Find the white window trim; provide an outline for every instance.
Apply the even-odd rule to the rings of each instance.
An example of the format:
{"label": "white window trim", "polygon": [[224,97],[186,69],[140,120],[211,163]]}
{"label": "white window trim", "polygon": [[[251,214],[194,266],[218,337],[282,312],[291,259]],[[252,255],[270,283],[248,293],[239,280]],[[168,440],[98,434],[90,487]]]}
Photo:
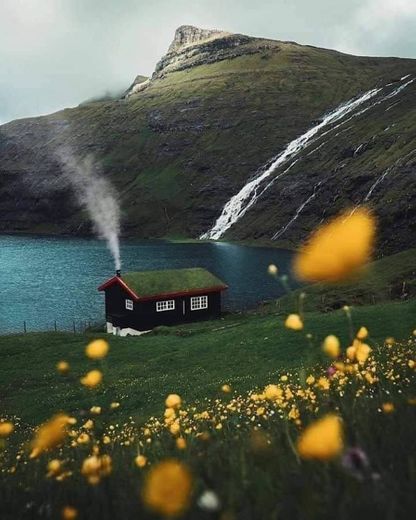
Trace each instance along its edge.
{"label": "white window trim", "polygon": [[166,300],[162,301],[157,301],[156,304],[156,312],[158,312],[171,311],[175,309],[175,300]]}
{"label": "white window trim", "polygon": [[126,310],[128,310],[132,311],[134,309],[133,300],[127,299],[125,299],[125,306]]}
{"label": "white window trim", "polygon": [[208,308],[208,296],[206,295],[202,295],[204,296],[199,296],[191,297],[191,311],[199,310],[203,310]]}

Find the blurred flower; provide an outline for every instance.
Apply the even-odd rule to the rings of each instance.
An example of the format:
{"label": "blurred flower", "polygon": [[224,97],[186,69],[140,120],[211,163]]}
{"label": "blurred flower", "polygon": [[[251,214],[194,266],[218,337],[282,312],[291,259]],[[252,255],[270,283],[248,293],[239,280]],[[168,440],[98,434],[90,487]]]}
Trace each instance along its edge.
{"label": "blurred flower", "polygon": [[78,515],[78,510],[71,506],[66,506],[62,509],[61,518],[62,516],[62,520],[74,520],[76,519]]}
{"label": "blurred flower", "polygon": [[309,386],[310,385],[314,384],[315,380],[315,377],[313,375],[309,375],[306,379],[306,382]]}
{"label": "blurred flower", "polygon": [[90,419],[88,419],[82,426],[82,428],[87,429],[93,429],[94,425],[94,422]]}
{"label": "blurred flower", "polygon": [[102,373],[98,370],[90,370],[85,376],[81,378],[81,384],[89,388],[93,388],[100,384],[103,378]]}
{"label": "blurred flower", "polygon": [[78,444],[86,444],[90,441],[90,437],[87,433],[83,432],[78,436],[77,441]]}
{"label": "blurred flower", "polygon": [[276,265],[272,264],[271,263],[268,267],[268,274],[272,276],[277,276],[278,272],[278,269]]}
{"label": "blurred flower", "polygon": [[339,455],[343,449],[343,436],[341,419],[337,415],[329,414],[321,419],[317,420],[306,428],[301,435],[297,444],[298,453],[302,458],[306,459],[329,460]]}
{"label": "blurred flower", "polygon": [[393,403],[389,402],[387,402],[382,404],[382,409],[384,413],[388,414],[393,412],[395,408]]}
{"label": "blurred flower", "polygon": [[177,516],[181,514],[188,508],[190,500],[192,488],[192,480],[191,475],[187,467],[180,462],[175,460],[165,460],[152,467],[148,474],[143,487],[142,496],[145,505],[152,510],[164,516],[171,517]]}
{"label": "blurred flower", "polygon": [[181,405],[181,397],[177,394],[171,394],[166,398],[165,403],[166,407],[169,408],[179,408]]}
{"label": "blurred flower", "polygon": [[91,413],[97,415],[101,413],[101,409],[102,410],[100,406],[92,406],[90,410]]}
{"label": "blurred flower", "polygon": [[364,479],[368,471],[370,466],[368,458],[364,451],[362,449],[355,447],[348,449],[344,454],[341,461],[342,466],[350,473],[355,477],[360,480]]}
{"label": "blurred flower", "polygon": [[68,418],[69,417],[63,414],[59,414],[43,424],[37,429],[32,445],[32,451],[29,458],[35,458],[45,451],[52,449],[61,444],[67,434]]}
{"label": "blurred flower", "polygon": [[70,369],[70,366],[68,362],[62,360],[57,363],[56,368],[59,373],[64,374],[68,373]]}
{"label": "blurred flower", "polygon": [[337,371],[336,367],[332,365],[328,367],[327,372],[328,377],[333,377],[333,376]]}
{"label": "blurred flower", "polygon": [[358,331],[356,336],[359,340],[363,340],[367,338],[368,336],[368,331],[366,327],[362,326]]}
{"label": "blurred flower", "polygon": [[62,466],[61,461],[57,459],[52,459],[54,460],[49,461],[47,468],[48,472],[47,477],[57,476],[61,472]]}
{"label": "blurred flower", "polygon": [[301,249],[295,258],[293,268],[296,275],[299,279],[312,282],[321,281],[335,282],[346,278],[355,272],[362,266],[369,261],[372,251],[375,232],[375,219],[367,209],[357,208],[354,212],[348,211],[335,218],[312,233],[308,241]]}
{"label": "blurred flower", "polygon": [[210,512],[214,512],[219,510],[221,505],[220,501],[217,495],[214,491],[209,490],[205,490],[198,499],[197,504],[201,509]]}
{"label": "blurred flower", "polygon": [[102,359],[107,355],[109,350],[109,346],[108,342],[102,339],[97,339],[88,344],[86,348],[86,355],[91,359]]}
{"label": "blurred flower", "polygon": [[113,402],[110,404],[110,408],[113,409],[115,409],[119,407],[120,405],[120,403],[118,402]]}
{"label": "blurred flower", "polygon": [[176,445],[177,449],[183,450],[186,449],[186,445],[187,446],[185,438],[181,437],[178,437],[176,440]]}
{"label": "blurred flower", "polygon": [[338,338],[334,335],[329,335],[324,340],[322,348],[325,354],[326,354],[330,357],[335,359],[336,358],[340,355],[340,343]]}
{"label": "blurred flower", "polygon": [[222,384],[221,390],[225,393],[229,393],[231,392],[231,388],[229,384],[224,384],[223,386]]}
{"label": "blurred flower", "polygon": [[108,454],[102,455],[98,455],[94,454],[84,460],[82,465],[81,472],[86,478],[90,485],[95,485],[99,483],[102,477],[108,476],[112,470],[112,463],[111,458]]}
{"label": "blurred flower", "polygon": [[0,437],[6,437],[10,435],[13,432],[14,428],[14,424],[9,421],[2,421],[4,422],[0,422]]}
{"label": "blurred flower", "polygon": [[266,398],[270,400],[275,400],[281,398],[283,394],[283,390],[276,385],[270,384],[265,387],[264,392]]}
{"label": "blurred flower", "polygon": [[297,314],[289,314],[285,321],[285,327],[294,330],[298,331],[303,329],[303,323],[299,315]]}
{"label": "blurred flower", "polygon": [[141,455],[137,455],[135,459],[135,463],[137,467],[142,468],[147,464],[147,459],[145,456]]}

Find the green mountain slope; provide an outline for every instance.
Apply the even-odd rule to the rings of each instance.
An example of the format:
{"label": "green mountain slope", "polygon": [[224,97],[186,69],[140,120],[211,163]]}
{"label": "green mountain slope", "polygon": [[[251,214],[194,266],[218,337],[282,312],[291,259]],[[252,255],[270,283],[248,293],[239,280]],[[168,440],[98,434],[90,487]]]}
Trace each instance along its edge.
{"label": "green mountain slope", "polygon": [[[117,100],[88,103],[47,116],[15,121],[0,127],[0,230],[25,232],[90,233],[90,224],[86,215],[79,210],[68,181],[63,178],[56,152],[63,145],[78,157],[93,154],[106,177],[110,179],[119,194],[123,216],[123,233],[132,236],[198,236],[212,227],[226,202],[263,166],[284,149],[290,141],[302,134],[338,105],[370,89],[392,83],[393,89],[404,75],[416,76],[416,61],[407,59],[354,57],[333,51],[295,44],[181,27],[177,32],[168,53],[159,63],[151,80],[137,78],[126,96]],[[411,153],[416,127],[415,111],[416,84],[412,84],[392,100],[392,106],[381,104],[344,125],[341,133],[309,157],[306,150],[287,175],[273,185],[243,217],[226,232],[225,237],[269,239],[291,220],[319,181],[323,183],[315,196],[278,240],[295,243],[323,218],[350,204],[362,201],[374,181],[395,163],[395,171],[375,190],[372,200],[381,219],[380,233],[383,249],[395,251],[416,245],[414,230],[416,218],[413,192],[416,171]]]}

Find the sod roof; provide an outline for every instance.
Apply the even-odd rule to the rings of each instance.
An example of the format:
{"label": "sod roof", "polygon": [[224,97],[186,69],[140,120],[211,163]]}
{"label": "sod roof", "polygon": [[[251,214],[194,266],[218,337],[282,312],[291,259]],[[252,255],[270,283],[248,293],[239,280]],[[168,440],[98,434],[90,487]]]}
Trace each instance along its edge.
{"label": "sod roof", "polygon": [[214,275],[205,269],[201,268],[187,268],[185,269],[178,269],[154,271],[147,271],[126,273],[122,275],[122,279],[127,285],[131,289],[140,297],[146,297],[160,294],[179,293],[201,289],[226,288],[226,284]]}

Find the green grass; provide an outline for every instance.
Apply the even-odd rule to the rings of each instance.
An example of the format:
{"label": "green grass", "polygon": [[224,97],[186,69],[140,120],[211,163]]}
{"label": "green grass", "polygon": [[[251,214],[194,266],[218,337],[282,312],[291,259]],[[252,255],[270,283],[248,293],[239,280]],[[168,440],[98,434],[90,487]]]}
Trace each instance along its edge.
{"label": "green grass", "polygon": [[187,268],[183,269],[179,269],[133,272],[123,274],[122,278],[131,289],[138,295],[142,297],[166,293],[170,293],[225,286],[221,280],[205,269],[201,268]]}
{"label": "green grass", "polygon": [[[305,290],[301,288],[280,299],[277,304],[280,309],[293,310],[297,307],[300,294],[305,291],[307,296],[304,302],[304,310],[316,310],[327,311],[340,308],[344,305],[358,305],[380,303],[395,300],[401,300],[416,297],[416,249],[410,249],[400,253],[382,258],[369,264],[366,268],[364,273],[356,279],[344,283],[328,284],[321,283],[309,285]],[[275,310],[275,304],[265,305],[265,309]]]}
{"label": "green grass", "polygon": [[[305,331],[314,335],[314,346],[310,346],[303,333],[292,332],[284,328],[284,315],[231,315],[221,320],[159,330],[139,338],[117,338],[106,335],[111,345],[110,354],[101,367],[105,374],[103,389],[97,393],[96,405],[105,405],[112,401],[121,401],[120,417],[131,415],[140,420],[161,410],[164,396],[172,392],[179,392],[187,401],[216,395],[220,386],[226,382],[243,391],[271,381],[276,373],[308,363],[313,363],[320,359],[320,344],[323,338],[330,333],[339,335],[345,346],[348,342],[349,326],[342,310],[325,314],[307,313],[305,317]],[[17,415],[27,422],[35,424],[60,409],[70,412],[91,407],[91,393],[79,385],[79,378],[98,364],[85,358],[84,348],[88,341],[100,335],[78,335],[59,333],[38,333],[0,337],[0,387],[2,413]],[[381,341],[386,337],[407,338],[416,326],[416,299],[405,302],[390,303],[353,308],[352,315],[355,329],[364,324],[370,329],[373,341]],[[61,359],[67,360],[73,368],[67,377],[58,377],[54,365]]]}

